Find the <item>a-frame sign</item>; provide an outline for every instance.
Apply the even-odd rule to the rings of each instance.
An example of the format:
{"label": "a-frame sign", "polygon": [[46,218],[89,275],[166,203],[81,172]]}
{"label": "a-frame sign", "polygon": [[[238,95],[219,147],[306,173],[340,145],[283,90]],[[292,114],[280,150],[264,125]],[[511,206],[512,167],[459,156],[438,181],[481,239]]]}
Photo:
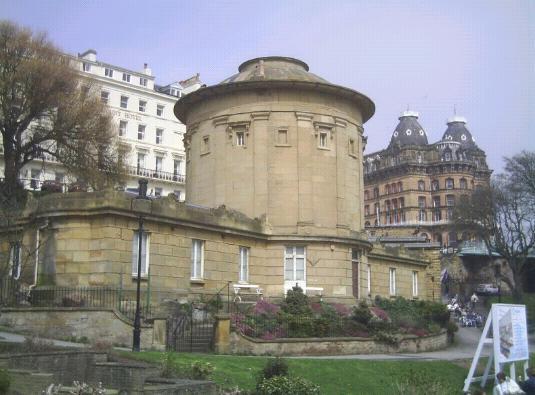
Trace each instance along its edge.
{"label": "a-frame sign", "polygon": [[[525,377],[525,371],[528,367],[529,355],[525,305],[501,304],[493,304],[489,315],[487,319],[481,336],[467,377],[463,389],[464,394],[468,392],[470,385],[476,382],[481,382],[481,387],[485,387],[492,365],[494,365],[493,377],[497,373],[504,370],[503,369],[505,363],[524,361],[524,371],[522,375]],[[486,345],[493,345],[483,376],[474,377],[475,372],[484,347]],[[510,377],[516,379],[515,363],[511,363],[510,368]]]}

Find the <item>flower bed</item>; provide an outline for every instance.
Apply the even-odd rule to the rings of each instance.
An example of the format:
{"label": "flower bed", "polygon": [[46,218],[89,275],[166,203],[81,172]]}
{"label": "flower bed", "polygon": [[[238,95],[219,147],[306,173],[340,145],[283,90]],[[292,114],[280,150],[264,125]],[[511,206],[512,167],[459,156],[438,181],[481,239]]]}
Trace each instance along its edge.
{"label": "flower bed", "polygon": [[434,302],[408,300],[403,298],[389,299],[376,299],[370,307],[363,302],[352,308],[341,304],[311,303],[301,289],[297,287],[288,292],[285,300],[279,306],[262,299],[249,309],[232,314],[232,326],[236,332],[254,339],[267,340],[302,338],[334,338],[347,337],[370,338],[378,342],[395,347],[406,334],[421,337],[439,333],[446,329],[449,319],[449,314],[445,306]]}

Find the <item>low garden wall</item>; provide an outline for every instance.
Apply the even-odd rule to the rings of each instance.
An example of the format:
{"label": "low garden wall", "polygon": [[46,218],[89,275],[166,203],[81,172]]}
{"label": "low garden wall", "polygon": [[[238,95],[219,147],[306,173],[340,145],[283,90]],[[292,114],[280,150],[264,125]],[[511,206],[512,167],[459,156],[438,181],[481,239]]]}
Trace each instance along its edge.
{"label": "low garden wall", "polygon": [[369,338],[342,337],[334,338],[296,338],[269,340],[254,339],[235,332],[231,333],[229,352],[233,354],[262,355],[279,356],[300,355],[305,356],[338,355],[379,354],[386,354],[404,352],[409,352],[413,353],[438,350],[446,348],[448,344],[447,332],[443,331],[439,334],[420,337],[409,335],[402,337],[396,346],[378,342]]}
{"label": "low garden wall", "polygon": [[[74,339],[85,339],[92,343],[100,342],[129,347],[132,345],[133,324],[112,309],[76,308],[26,308],[3,308],[0,314],[0,326],[13,328],[21,332],[49,338],[65,340]],[[165,320],[160,320],[151,325],[141,325],[141,347],[146,349],[151,348],[164,350],[165,346]]]}

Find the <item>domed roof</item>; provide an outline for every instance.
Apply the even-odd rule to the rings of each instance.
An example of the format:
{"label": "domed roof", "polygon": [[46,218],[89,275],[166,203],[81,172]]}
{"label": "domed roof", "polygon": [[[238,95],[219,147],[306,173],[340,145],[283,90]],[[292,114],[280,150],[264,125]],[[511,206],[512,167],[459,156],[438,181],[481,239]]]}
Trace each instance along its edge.
{"label": "domed roof", "polygon": [[426,133],[418,121],[419,112],[411,111],[404,111],[399,118],[399,122],[394,131],[388,148],[395,146],[401,146],[420,145],[418,146],[428,145],[428,141]]}
{"label": "domed roof", "polygon": [[241,64],[238,69],[238,73],[224,80],[219,84],[247,81],[272,80],[285,81],[301,81],[325,83],[330,84],[326,80],[314,74],[309,72],[309,68],[307,64],[300,60],[288,57],[281,57],[274,56],[251,59]]}
{"label": "domed roof", "polygon": [[473,137],[466,127],[466,118],[455,115],[447,121],[447,129],[442,137],[442,141],[446,142],[450,141],[454,141],[460,143],[462,148],[466,149],[469,148],[478,148]]}
{"label": "domed roof", "polygon": [[182,97],[175,105],[174,110],[176,117],[186,124],[187,112],[191,106],[204,100],[233,92],[271,88],[292,88],[324,93],[344,98],[350,101],[360,109],[363,123],[370,119],[375,111],[375,105],[371,99],[359,92],[345,87],[333,84],[310,72],[307,64],[300,60],[288,57],[272,56],[256,58],[246,61],[239,66],[238,73],[213,86],[203,87]]}

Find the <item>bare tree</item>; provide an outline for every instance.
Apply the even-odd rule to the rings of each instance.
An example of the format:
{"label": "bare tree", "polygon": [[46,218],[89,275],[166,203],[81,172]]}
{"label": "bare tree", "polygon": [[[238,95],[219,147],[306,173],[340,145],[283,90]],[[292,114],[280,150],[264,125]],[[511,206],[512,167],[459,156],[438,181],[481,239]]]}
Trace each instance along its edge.
{"label": "bare tree", "polygon": [[66,171],[97,189],[114,184],[121,176],[121,161],[118,155],[117,144],[110,112],[95,93],[96,88],[83,81],[74,67],[74,60],[60,52],[47,38],[45,34],[37,34],[9,22],[0,22],[0,131],[2,135],[4,166],[3,194],[7,197],[11,197],[19,186],[19,179],[22,168],[31,161],[40,159],[46,154],[65,165]]}
{"label": "bare tree", "polygon": [[494,251],[507,261],[512,277],[505,276],[503,279],[512,291],[514,299],[518,301],[523,299],[522,280],[530,264],[529,254],[535,249],[535,213],[533,209],[533,195],[530,195],[529,183],[534,181],[527,170],[535,167],[535,155],[524,152],[510,159],[505,158],[507,165],[504,174],[496,176],[489,187],[481,187],[475,190],[473,194],[464,196],[454,210],[454,226],[457,231],[467,231],[479,237],[485,244],[489,252]]}

